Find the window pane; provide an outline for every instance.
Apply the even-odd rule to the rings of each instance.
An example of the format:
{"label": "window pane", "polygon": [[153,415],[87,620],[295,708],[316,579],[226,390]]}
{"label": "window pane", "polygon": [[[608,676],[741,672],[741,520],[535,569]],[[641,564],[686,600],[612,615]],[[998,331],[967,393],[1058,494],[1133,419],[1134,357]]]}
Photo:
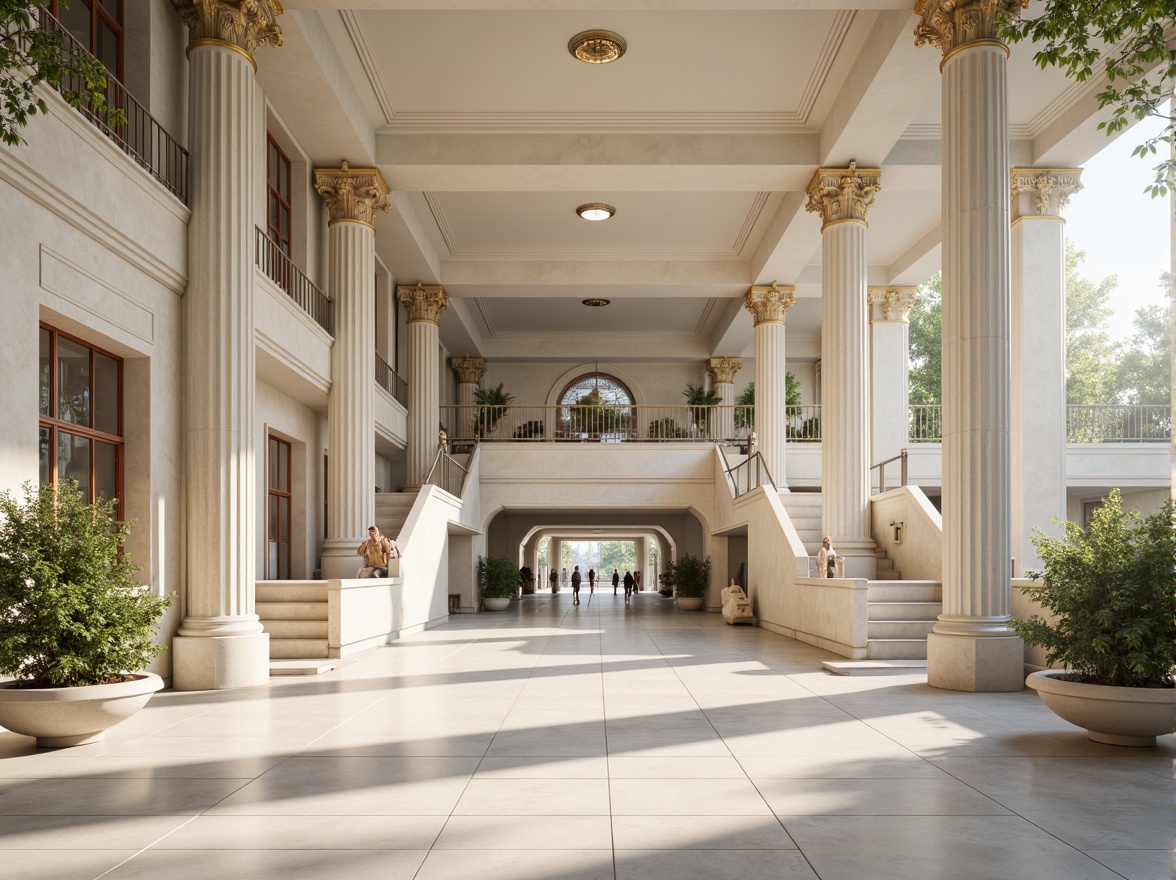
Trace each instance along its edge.
{"label": "window pane", "polygon": [[90,10],[83,0],[71,0],[66,8],[62,3],[58,3],[58,17],[65,28],[71,34],[88,50],[90,49]]}
{"label": "window pane", "polygon": [[283,242],[283,250],[288,252],[288,248],[287,244],[290,236],[290,218],[289,211],[283,206],[279,205],[279,229]]}
{"label": "window pane", "polygon": [[105,9],[114,19],[118,20],[120,17],[119,6],[120,0],[102,0],[102,5]]}
{"label": "window pane", "polygon": [[290,492],[288,477],[289,467],[289,451],[290,447],[284,442],[278,442],[279,460],[279,466],[277,488],[285,492]]}
{"label": "window pane", "polygon": [[269,225],[276,231],[279,226],[279,202],[271,192],[269,199]]}
{"label": "window pane", "polygon": [[268,524],[268,536],[271,541],[278,537],[278,521],[277,504],[278,500],[277,496],[269,495],[269,501]]}
{"label": "window pane", "polygon": [[94,53],[109,73],[117,78],[118,71],[118,36],[100,17],[96,23],[96,45],[94,49]]}
{"label": "window pane", "polygon": [[276,483],[276,442],[273,438],[269,438],[268,443],[267,457],[268,465],[268,480],[267,484],[268,488],[274,488]]}
{"label": "window pane", "polygon": [[290,552],[290,546],[287,542],[282,544],[276,545],[278,557],[278,578],[282,580],[288,580],[290,577],[290,567],[289,562]]}
{"label": "window pane", "polygon": [[271,141],[268,146],[267,181],[271,187],[276,187],[278,168],[280,160],[278,152],[274,144]]}
{"label": "window pane", "polygon": [[90,398],[89,349],[63,337],[58,337],[57,345],[58,363],[58,418],[76,424],[90,426]]}
{"label": "window pane", "polygon": [[52,483],[51,456],[51,430],[46,427],[40,427],[39,431],[40,433],[39,441],[40,449],[40,485],[46,485]]}
{"label": "window pane", "polygon": [[95,493],[97,498],[105,500],[115,499],[118,495],[117,480],[117,449],[115,445],[96,441],[94,447],[94,473]]}
{"label": "window pane", "polygon": [[279,523],[278,536],[279,540],[288,541],[290,537],[290,514],[289,516],[290,498],[278,497]]}
{"label": "window pane", "polygon": [[119,416],[120,395],[119,382],[119,361],[95,351],[94,358],[94,426],[97,430],[114,435],[120,435]]}
{"label": "window pane", "polygon": [[59,431],[57,452],[58,460],[58,481],[76,480],[87,503],[91,501],[90,458],[90,442],[87,438],[75,436]]}
{"label": "window pane", "polygon": [[269,544],[269,556],[267,570],[267,577],[270,579],[277,579],[278,565],[278,559],[279,545],[271,541]]}
{"label": "window pane", "polygon": [[39,396],[39,410],[41,415],[48,416],[52,415],[50,408],[51,391],[50,386],[51,362],[51,350],[52,334],[47,330],[41,327],[40,334]]}
{"label": "window pane", "polygon": [[283,201],[288,203],[290,199],[289,172],[289,164],[284,160],[279,160],[278,167],[278,191]]}

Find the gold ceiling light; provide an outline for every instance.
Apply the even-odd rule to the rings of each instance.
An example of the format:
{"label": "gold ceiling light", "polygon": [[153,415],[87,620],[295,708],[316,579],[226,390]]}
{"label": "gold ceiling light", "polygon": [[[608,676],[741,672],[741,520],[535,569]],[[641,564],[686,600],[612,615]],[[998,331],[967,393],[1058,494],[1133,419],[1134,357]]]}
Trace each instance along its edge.
{"label": "gold ceiling light", "polygon": [[627,50],[626,41],[618,34],[605,30],[590,30],[575,35],[568,43],[569,52],[579,60],[592,64],[605,64],[619,59]]}
{"label": "gold ceiling light", "polygon": [[603,307],[609,305],[611,301],[607,299],[599,298],[591,298],[582,300],[582,304],[591,307]]}
{"label": "gold ceiling light", "polygon": [[577,215],[583,219],[591,221],[600,221],[610,219],[616,212],[616,208],[610,205],[602,203],[587,203],[576,208]]}

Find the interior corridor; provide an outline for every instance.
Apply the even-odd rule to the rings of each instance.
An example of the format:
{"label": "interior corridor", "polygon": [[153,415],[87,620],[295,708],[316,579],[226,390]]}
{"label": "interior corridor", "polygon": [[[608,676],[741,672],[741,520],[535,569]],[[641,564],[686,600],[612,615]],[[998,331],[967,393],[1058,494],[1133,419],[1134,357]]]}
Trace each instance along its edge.
{"label": "interior corridor", "polygon": [[839,677],[820,670],[830,654],[758,628],[727,626],[718,614],[684,613],[656,593],[642,592],[630,608],[606,586],[589,599],[585,585],[582,606],[572,608],[570,591],[524,597],[504,613],[454,616],[449,624],[359,655],[320,677],[274,678],[267,687],[236,691],[159,693],[141,714],[111,731],[105,743],[59,751],[36,751],[30,738],[0,732],[0,874],[22,880],[90,878],[344,878],[348,880],[550,880],[691,880],[695,878],[863,880],[1009,880],[1157,880],[1171,876],[1171,767],[1176,737],[1143,751],[1098,745],[1048,711],[1034,694],[971,694],[931,690],[921,674]]}

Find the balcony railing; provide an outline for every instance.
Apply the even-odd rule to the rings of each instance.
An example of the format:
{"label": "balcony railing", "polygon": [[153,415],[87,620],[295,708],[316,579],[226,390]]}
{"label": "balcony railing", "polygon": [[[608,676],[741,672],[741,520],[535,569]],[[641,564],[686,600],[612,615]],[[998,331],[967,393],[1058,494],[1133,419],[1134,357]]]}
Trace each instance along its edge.
{"label": "balcony railing", "polygon": [[333,312],[330,299],[300,271],[280,248],[262,229],[256,227],[256,265],[279,287],[326,331],[333,336]]}
{"label": "balcony railing", "polygon": [[[476,437],[488,441],[655,442],[702,441],[706,442],[745,441],[754,424],[754,407],[722,405],[715,406],[602,404],[598,405],[508,406],[459,405],[442,407],[442,420],[453,439]],[[820,408],[816,406],[787,407],[787,435],[789,440],[805,442],[820,440]]]}
{"label": "balcony railing", "polygon": [[408,405],[408,390],[406,381],[398,375],[382,357],[377,352],[375,366],[375,381],[407,409]]}
{"label": "balcony railing", "polygon": [[1164,405],[1073,405],[1067,407],[1067,442],[1075,443],[1167,442],[1171,436],[1171,407]]}
{"label": "balcony railing", "polygon": [[[106,102],[108,108],[100,112],[80,104],[78,109],[125,152],[182,202],[188,204],[189,196],[188,173],[188,154],[125,88],[119,81],[107,72]],[[63,61],[81,55],[89,55],[88,49],[75,39],[45,7],[40,10],[40,27],[61,32]],[[56,85],[59,92],[85,92],[86,84],[78,77],[67,75]],[[121,110],[126,121],[114,121],[113,114]]]}
{"label": "balcony railing", "polygon": [[911,405],[909,409],[908,434],[909,441],[913,443],[937,443],[942,442],[942,405]]}

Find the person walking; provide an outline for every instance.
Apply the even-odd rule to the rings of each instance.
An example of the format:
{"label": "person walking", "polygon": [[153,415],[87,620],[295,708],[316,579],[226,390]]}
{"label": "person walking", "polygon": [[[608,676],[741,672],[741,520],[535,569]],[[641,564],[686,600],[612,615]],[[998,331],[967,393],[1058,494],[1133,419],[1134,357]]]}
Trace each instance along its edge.
{"label": "person walking", "polygon": [[639,569],[633,572],[634,584],[634,592],[639,592],[641,589],[641,574]]}
{"label": "person walking", "polygon": [[576,565],[571,576],[571,581],[573,596],[573,605],[580,605],[579,592],[582,580],[578,565]]}
{"label": "person walking", "polygon": [[614,595],[617,595],[618,587],[620,583],[620,576],[617,569],[614,568],[614,571],[612,577],[612,585],[614,589]]}
{"label": "person walking", "polygon": [[632,574],[628,569],[625,573],[623,580],[625,595],[625,600],[627,606],[629,603],[635,582]]}
{"label": "person walking", "polygon": [[588,578],[590,589],[590,598],[594,593],[594,586],[596,575],[594,568],[590,568],[588,574]]}

